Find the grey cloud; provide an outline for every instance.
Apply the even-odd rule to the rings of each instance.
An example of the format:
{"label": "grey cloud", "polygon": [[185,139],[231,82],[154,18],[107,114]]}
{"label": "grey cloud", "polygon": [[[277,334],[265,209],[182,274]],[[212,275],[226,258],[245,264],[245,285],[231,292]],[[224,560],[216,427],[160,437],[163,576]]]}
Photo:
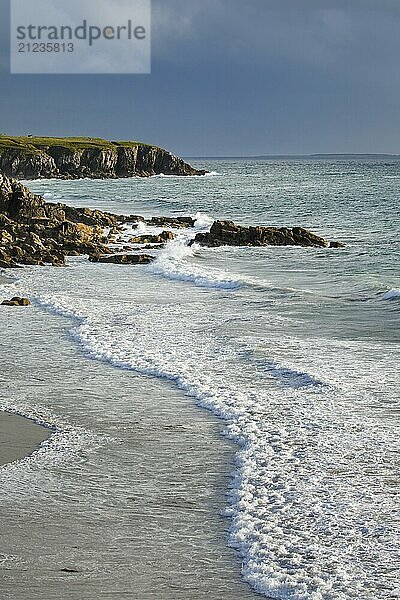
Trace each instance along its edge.
{"label": "grey cloud", "polygon": [[221,62],[229,60],[241,65],[247,62],[263,64],[278,60],[324,68],[351,63],[358,59],[363,64],[366,60],[379,61],[383,55],[393,64],[396,58],[394,52],[400,48],[399,36],[395,34],[400,25],[400,5],[393,2],[363,0],[330,2],[307,0],[251,0],[245,3],[235,0],[204,0],[195,4],[182,0],[154,2],[154,57],[181,64],[183,48],[188,50],[190,58],[203,62],[208,58]]}

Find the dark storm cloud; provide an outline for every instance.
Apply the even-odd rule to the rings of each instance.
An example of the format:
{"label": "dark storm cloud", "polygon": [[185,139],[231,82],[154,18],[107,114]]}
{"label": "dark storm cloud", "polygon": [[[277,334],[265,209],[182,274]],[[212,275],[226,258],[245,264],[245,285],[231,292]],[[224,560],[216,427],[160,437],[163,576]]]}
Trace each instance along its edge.
{"label": "dark storm cloud", "polygon": [[156,3],[154,9],[155,57],[179,64],[216,62],[225,65],[229,63],[241,66],[247,64],[264,66],[277,61],[307,68],[340,70],[358,67],[360,71],[367,71],[373,62],[385,70],[397,67],[400,44],[400,3],[377,0],[345,1],[281,0],[277,1],[251,0],[246,3],[236,0],[204,0],[200,3],[192,3],[185,0],[173,0],[168,2]]}
{"label": "dark storm cloud", "polygon": [[[153,75],[146,77],[2,77],[1,112],[0,130],[19,130],[27,128],[54,133],[85,133],[124,137],[139,137],[168,146],[187,154],[243,154],[354,151],[399,152],[400,124],[398,114],[400,95],[399,57],[400,53],[400,2],[387,0],[246,0],[153,0]],[[4,19],[0,25],[2,43],[7,36]]]}

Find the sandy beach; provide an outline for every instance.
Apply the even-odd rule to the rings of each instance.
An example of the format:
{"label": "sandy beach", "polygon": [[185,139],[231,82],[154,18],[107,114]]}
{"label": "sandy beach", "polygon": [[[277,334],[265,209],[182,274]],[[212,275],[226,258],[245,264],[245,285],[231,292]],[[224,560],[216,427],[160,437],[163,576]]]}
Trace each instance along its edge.
{"label": "sandy beach", "polygon": [[50,436],[51,432],[43,427],[29,420],[19,416],[3,412],[0,412],[0,466],[21,459],[30,454],[45,440]]}

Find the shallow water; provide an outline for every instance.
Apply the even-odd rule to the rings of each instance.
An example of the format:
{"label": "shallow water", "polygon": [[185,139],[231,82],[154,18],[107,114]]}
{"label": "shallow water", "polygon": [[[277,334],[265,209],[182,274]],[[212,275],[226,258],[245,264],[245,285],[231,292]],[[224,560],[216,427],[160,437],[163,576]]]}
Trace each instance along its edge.
{"label": "shallow water", "polygon": [[[210,161],[207,166],[217,174],[201,178],[156,177],[147,180],[30,182],[30,187],[52,199],[129,214],[197,214],[197,230],[206,230],[216,216],[249,224],[302,225],[329,239],[338,239],[347,243],[345,250],[289,248],[238,248],[204,249],[186,246],[195,231],[183,232],[162,251],[154,264],[135,268],[86,263],[85,259],[72,259],[66,269],[36,268],[24,270],[12,293],[19,289],[33,297],[39,310],[68,319],[76,348],[118,377],[127,372],[142,377],[168,380],[171,386],[224,419],[228,436],[239,445],[232,492],[225,504],[231,527],[229,542],[241,553],[243,577],[253,588],[271,598],[329,600],[390,598],[399,593],[398,493],[400,264],[398,215],[400,163],[380,161]],[[75,402],[64,403],[76,420],[99,414],[112,418],[115,399],[105,411],[90,400],[77,407]],[[193,429],[184,443],[199,443]],[[87,430],[97,436],[97,420]],[[117,405],[132,410],[125,398]]]}

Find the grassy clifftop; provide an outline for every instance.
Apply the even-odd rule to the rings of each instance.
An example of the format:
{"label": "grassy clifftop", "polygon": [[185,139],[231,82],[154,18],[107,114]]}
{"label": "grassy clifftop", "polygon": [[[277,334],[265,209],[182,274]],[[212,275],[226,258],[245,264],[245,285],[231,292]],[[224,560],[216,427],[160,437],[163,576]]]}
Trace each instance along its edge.
{"label": "grassy clifftop", "polygon": [[83,137],[63,137],[61,138],[55,137],[18,136],[14,137],[0,134],[0,150],[15,149],[23,150],[29,154],[35,154],[40,151],[54,146],[61,146],[71,150],[100,149],[107,149],[111,150],[117,147],[133,148],[137,146],[153,147],[157,147],[137,141],[109,141],[101,138]]}

